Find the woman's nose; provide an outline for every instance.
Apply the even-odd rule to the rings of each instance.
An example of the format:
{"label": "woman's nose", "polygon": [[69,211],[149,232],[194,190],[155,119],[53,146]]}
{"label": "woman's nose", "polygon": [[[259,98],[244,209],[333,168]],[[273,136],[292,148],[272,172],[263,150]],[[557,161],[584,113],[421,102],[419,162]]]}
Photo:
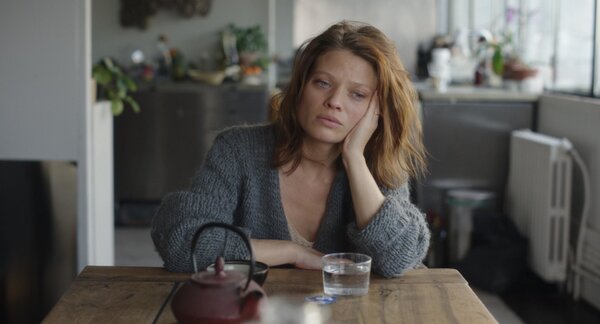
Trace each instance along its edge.
{"label": "woman's nose", "polygon": [[330,95],[326,100],[326,105],[329,109],[330,108],[338,110],[341,110],[342,106],[342,95],[340,90],[338,89],[334,89],[330,94]]}

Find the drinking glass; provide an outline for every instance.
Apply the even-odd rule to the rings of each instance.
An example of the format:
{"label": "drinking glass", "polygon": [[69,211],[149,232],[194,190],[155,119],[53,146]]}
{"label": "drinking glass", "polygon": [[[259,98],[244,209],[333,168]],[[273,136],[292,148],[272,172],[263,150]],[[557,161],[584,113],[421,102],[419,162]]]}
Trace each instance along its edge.
{"label": "drinking glass", "polygon": [[329,295],[356,296],[365,295],[368,293],[371,263],[371,257],[367,255],[358,253],[335,253],[323,256],[323,278],[324,294]]}

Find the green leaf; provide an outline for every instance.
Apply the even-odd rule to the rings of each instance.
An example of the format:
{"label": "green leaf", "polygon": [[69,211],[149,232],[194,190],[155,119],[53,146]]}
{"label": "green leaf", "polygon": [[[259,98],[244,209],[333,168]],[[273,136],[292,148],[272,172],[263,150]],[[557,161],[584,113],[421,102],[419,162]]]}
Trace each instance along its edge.
{"label": "green leaf", "polygon": [[107,90],[107,95],[108,99],[113,100],[117,100],[119,99],[118,94],[115,89],[110,88],[108,89]]}
{"label": "green leaf", "polygon": [[102,62],[103,62],[107,70],[115,74],[119,74],[122,73],[119,67],[116,65],[114,63],[111,58],[104,58]]}
{"label": "green leaf", "polygon": [[126,97],[127,93],[127,87],[125,82],[123,79],[119,79],[116,83],[117,89],[117,93],[119,98],[123,99]]}
{"label": "green leaf", "polygon": [[260,25],[257,25],[250,27],[245,28],[236,26],[232,24],[228,28],[233,32],[236,37],[236,43],[238,51],[241,52],[247,51],[248,52],[260,52],[264,51],[267,47],[267,42],[265,34],[262,31]]}
{"label": "green leaf", "polygon": [[500,46],[496,46],[493,54],[492,61],[492,68],[494,72],[498,75],[502,76],[504,71],[504,59],[502,53],[502,49]]}
{"label": "green leaf", "polygon": [[114,99],[114,100],[111,101],[111,109],[114,116],[117,116],[123,113],[123,110],[124,106],[122,101]]}
{"label": "green leaf", "polygon": [[106,66],[109,69],[113,67],[114,65],[112,59],[111,59],[108,57],[104,57],[102,60],[102,65],[103,63],[105,67]]}
{"label": "green leaf", "polygon": [[123,113],[125,104],[128,104],[136,112],[140,111],[139,105],[133,98],[129,96],[129,92],[137,91],[137,86],[134,80],[127,75],[110,57],[104,57],[92,67],[92,74],[103,94],[111,101],[111,109],[114,116],[117,116]]}
{"label": "green leaf", "polygon": [[127,96],[125,99],[135,113],[139,113],[141,110],[139,105],[131,96]]}
{"label": "green leaf", "polygon": [[95,66],[93,69],[93,76],[97,83],[101,85],[105,85],[109,84],[112,80],[112,76],[110,72],[103,68],[99,66]]}
{"label": "green leaf", "polygon": [[126,85],[128,90],[131,91],[135,91],[137,90],[137,86],[134,81],[130,78],[126,76],[125,75],[123,79]]}

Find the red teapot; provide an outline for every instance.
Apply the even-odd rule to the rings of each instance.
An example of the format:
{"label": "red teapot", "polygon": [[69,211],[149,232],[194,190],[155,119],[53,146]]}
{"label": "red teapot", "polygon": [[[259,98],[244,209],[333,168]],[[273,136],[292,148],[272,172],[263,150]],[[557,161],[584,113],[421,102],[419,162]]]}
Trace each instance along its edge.
{"label": "red teapot", "polygon": [[[249,240],[245,233],[235,226],[224,223],[211,222],[203,225],[198,229],[193,238],[191,255],[194,268],[194,273],[189,280],[182,285],[175,294],[171,303],[172,312],[179,323],[241,323],[259,319],[259,303],[266,300],[266,294],[258,284],[252,280],[255,264]],[[201,232],[208,227],[221,227],[235,232],[241,237],[250,252],[250,268],[247,276],[240,272],[224,270],[224,258],[218,255],[215,265],[215,272],[209,271],[198,272],[195,254],[195,247]]]}

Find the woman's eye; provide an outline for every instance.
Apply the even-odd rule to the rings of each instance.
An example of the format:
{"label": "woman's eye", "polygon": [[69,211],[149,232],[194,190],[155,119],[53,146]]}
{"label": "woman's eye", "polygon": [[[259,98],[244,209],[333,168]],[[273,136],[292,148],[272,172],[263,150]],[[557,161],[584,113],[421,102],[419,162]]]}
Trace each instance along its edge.
{"label": "woman's eye", "polygon": [[356,100],[361,99],[365,98],[365,95],[361,93],[356,92],[352,92],[352,94],[353,98],[358,99]]}
{"label": "woman's eye", "polygon": [[329,83],[325,81],[321,80],[316,80],[315,82],[318,86],[323,88],[328,87]]}

